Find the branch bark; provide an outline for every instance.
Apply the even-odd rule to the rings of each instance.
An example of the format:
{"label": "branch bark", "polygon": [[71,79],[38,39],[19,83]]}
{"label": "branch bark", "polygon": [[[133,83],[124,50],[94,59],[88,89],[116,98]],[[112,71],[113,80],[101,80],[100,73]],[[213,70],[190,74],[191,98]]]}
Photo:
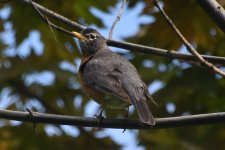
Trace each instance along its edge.
{"label": "branch bark", "polygon": [[[205,125],[219,123],[225,123],[225,112],[221,112],[217,113],[212,113],[195,115],[183,116],[179,117],[161,118],[155,118],[156,124],[155,126],[150,126],[146,124],[144,124],[139,121],[135,120],[113,119],[103,119],[101,122],[101,127],[104,128],[128,129],[158,129],[169,128],[184,127],[188,126]],[[32,112],[32,114],[28,112],[15,111],[9,110],[0,110],[0,118],[4,119],[20,121],[24,122],[37,123],[44,123],[66,125],[70,125],[88,127],[99,127],[99,119],[88,117],[69,116],[63,115],[48,114],[42,113]]]}
{"label": "branch bark", "polygon": [[196,0],[198,3],[202,8],[211,18],[219,27],[225,34],[225,11],[223,7],[215,0]]}
{"label": "branch bark", "polygon": [[[129,50],[143,53],[147,53],[152,54],[158,56],[166,57],[171,59],[171,56],[173,59],[177,59],[185,61],[192,61],[197,62],[197,59],[193,56],[190,54],[185,54],[177,52],[170,50],[163,49],[159,48],[152,47],[140,45],[127,42],[121,42],[113,40],[107,40],[108,45],[111,46],[119,48],[121,48]],[[85,27],[71,20],[52,11],[34,2],[33,1],[33,5],[46,15],[64,23],[70,26],[79,31],[83,30]],[[225,57],[212,56],[208,55],[201,55],[202,57],[212,63],[220,65],[225,65]],[[23,2],[24,2],[30,5],[30,4],[29,0],[23,0]]]}

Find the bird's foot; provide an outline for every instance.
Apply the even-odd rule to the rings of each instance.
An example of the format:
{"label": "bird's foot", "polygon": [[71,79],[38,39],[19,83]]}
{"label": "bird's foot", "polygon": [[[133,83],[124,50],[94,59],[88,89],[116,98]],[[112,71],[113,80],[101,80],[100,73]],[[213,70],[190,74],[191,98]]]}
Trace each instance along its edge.
{"label": "bird's foot", "polygon": [[171,51],[172,50],[169,50],[166,52],[169,59],[168,65],[169,64],[174,60],[172,59],[174,59],[172,54]]}
{"label": "bird's foot", "polygon": [[99,114],[95,114],[94,117],[97,117],[95,118],[99,119],[98,124],[98,130],[101,130],[101,123],[104,118],[103,114],[102,116],[104,110],[102,109]]}
{"label": "bird's foot", "polygon": [[[30,109],[26,108],[26,110],[29,114],[32,119],[34,120],[34,111],[33,113]],[[34,121],[33,124],[33,131],[36,132],[36,125]]]}
{"label": "bird's foot", "polygon": [[[128,108],[126,110],[126,114],[124,116],[124,121],[126,122],[128,120],[129,114],[129,105]],[[123,134],[126,130],[126,129],[125,127],[122,132]]]}

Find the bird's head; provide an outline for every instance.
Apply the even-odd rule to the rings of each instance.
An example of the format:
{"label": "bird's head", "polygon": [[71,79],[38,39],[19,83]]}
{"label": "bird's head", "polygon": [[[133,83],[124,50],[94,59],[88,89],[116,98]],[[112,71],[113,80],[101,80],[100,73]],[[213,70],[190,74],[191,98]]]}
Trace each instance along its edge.
{"label": "bird's head", "polygon": [[94,54],[99,51],[108,49],[107,48],[107,45],[105,40],[103,36],[97,31],[94,29],[90,28],[86,28],[79,33],[77,32],[73,32],[74,35],[77,39],[78,37],[80,47],[83,55],[85,56],[89,56]]}

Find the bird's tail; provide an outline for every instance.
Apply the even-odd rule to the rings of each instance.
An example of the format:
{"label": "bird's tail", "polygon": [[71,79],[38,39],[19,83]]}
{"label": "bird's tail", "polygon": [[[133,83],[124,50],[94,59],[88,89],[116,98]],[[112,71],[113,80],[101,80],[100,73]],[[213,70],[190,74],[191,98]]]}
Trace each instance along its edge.
{"label": "bird's tail", "polygon": [[151,113],[146,101],[147,100],[137,100],[139,101],[134,101],[134,105],[137,110],[140,120],[144,123],[146,123],[153,126],[155,125],[154,117],[153,117],[152,113]]}
{"label": "bird's tail", "polygon": [[137,110],[138,114],[139,117],[142,122],[154,126],[155,124],[154,118],[152,114],[146,101],[146,98],[149,98],[145,96],[145,91],[142,90],[144,89],[138,88],[136,90],[132,90],[134,91],[130,94],[130,98],[133,104]]}

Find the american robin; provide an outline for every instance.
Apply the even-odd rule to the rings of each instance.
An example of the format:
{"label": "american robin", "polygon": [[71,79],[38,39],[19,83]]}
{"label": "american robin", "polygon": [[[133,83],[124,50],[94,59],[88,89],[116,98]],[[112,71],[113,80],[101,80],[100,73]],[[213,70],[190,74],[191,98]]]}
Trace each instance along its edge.
{"label": "american robin", "polygon": [[80,32],[82,33],[73,32],[74,36],[78,38],[80,47],[83,55],[81,63],[79,70],[79,74],[84,88],[89,95],[98,103],[104,107],[113,108],[126,108],[130,106],[130,105],[134,105],[137,110],[140,120],[144,123],[151,125],[155,125],[155,122],[146,101],[149,100],[154,102],[151,96],[148,92],[147,87],[140,77],[135,67],[127,60],[118,54],[111,51],[107,44],[105,39],[99,32],[91,28],[87,28]]}

